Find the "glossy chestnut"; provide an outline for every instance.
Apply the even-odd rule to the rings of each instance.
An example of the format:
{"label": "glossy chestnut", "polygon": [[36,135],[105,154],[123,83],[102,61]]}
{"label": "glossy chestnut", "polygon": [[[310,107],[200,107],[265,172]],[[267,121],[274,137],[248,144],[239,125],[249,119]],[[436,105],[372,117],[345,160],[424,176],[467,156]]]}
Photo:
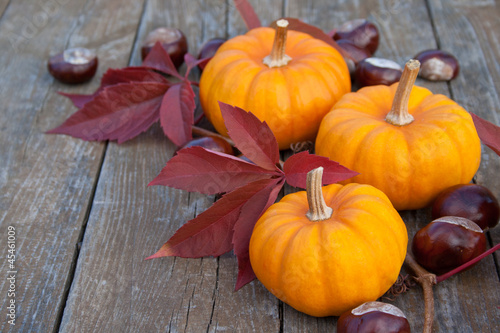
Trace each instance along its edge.
{"label": "glossy chestnut", "polygon": [[476,257],[485,251],[486,247],[486,238],[481,228],[472,221],[465,218],[452,216],[444,216],[433,221],[416,233],[412,242],[412,252],[417,262],[429,271],[439,275],[443,274],[463,264]]}
{"label": "glossy chestnut", "polygon": [[171,59],[176,68],[180,67],[184,61],[184,55],[187,53],[188,49],[187,39],[181,30],[174,28],[160,27],[150,32],[144,41],[141,48],[141,55],[143,60],[145,59],[156,42],[160,42],[170,56]]}
{"label": "glossy chestnut", "polygon": [[343,55],[348,67],[350,74],[353,75],[355,71],[357,65],[363,60],[371,56],[370,52],[365,49],[360,48],[353,43],[352,41],[348,40],[341,40],[343,39],[337,41],[338,46],[342,48],[346,52]]}
{"label": "glossy chestnut", "polygon": [[497,199],[490,190],[483,186],[475,184],[461,184],[449,188],[440,193],[434,202],[432,208],[432,218],[435,219],[444,216],[457,216],[466,218],[471,220],[477,224],[483,229],[492,228],[498,224],[500,217],[500,207]]}
{"label": "glossy chestnut", "polygon": [[457,59],[451,54],[441,50],[434,49],[430,50],[422,51],[413,58],[417,60],[421,63],[421,66],[419,76],[428,80],[435,81],[445,81],[454,79],[459,74],[459,64]]}
{"label": "glossy chestnut", "polygon": [[[210,58],[213,57],[219,48],[226,40],[222,38],[214,38],[209,40],[202,46],[200,51],[198,55],[198,59]],[[202,70],[203,70],[206,65],[207,64],[200,64],[198,67]]]}
{"label": "glossy chestnut", "polygon": [[344,312],[339,318],[337,322],[337,333],[409,333],[411,332],[409,323],[405,315],[400,309],[393,305],[386,303],[374,301],[375,302],[367,302],[352,310]]}
{"label": "glossy chestnut", "polygon": [[364,19],[354,19],[356,20],[351,20],[344,23],[337,29],[333,37],[334,40],[339,40],[343,39],[352,41],[355,45],[362,49],[367,50],[370,54],[374,54],[378,47],[379,43],[379,35],[378,28],[371,22]]}
{"label": "glossy chestnut", "polygon": [[193,147],[197,146],[202,147],[206,149],[222,153],[233,155],[233,147],[225,140],[221,138],[215,137],[208,137],[204,137],[196,138],[190,141],[180,148],[178,150],[185,148]]}
{"label": "glossy chestnut", "polygon": [[53,56],[49,60],[47,65],[49,73],[55,78],[61,82],[73,84],[82,83],[90,80],[95,75],[98,65],[98,58],[94,52],[85,48],[78,47],[68,49],[63,52]]}
{"label": "glossy chestnut", "polygon": [[376,85],[391,85],[391,84],[399,81],[403,70],[401,66],[392,60],[374,57],[363,59],[357,66],[354,75],[355,80],[360,87]]}

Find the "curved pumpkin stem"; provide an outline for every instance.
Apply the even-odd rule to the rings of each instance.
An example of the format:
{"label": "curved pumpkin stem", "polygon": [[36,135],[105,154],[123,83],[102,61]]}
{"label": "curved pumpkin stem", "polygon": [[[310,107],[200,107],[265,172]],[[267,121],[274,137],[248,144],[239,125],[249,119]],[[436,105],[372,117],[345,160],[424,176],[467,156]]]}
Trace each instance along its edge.
{"label": "curved pumpkin stem", "polygon": [[385,119],[390,124],[397,126],[402,126],[407,125],[414,121],[413,116],[408,111],[408,104],[411,92],[419,71],[420,63],[418,60],[411,59],[406,64],[397,88],[393,102],[391,111],[387,115]]}
{"label": "curved pumpkin stem", "polygon": [[281,19],[276,22],[276,32],[274,41],[272,49],[270,55],[266,56],[263,60],[264,64],[271,68],[275,67],[279,67],[287,65],[290,60],[291,62],[291,57],[285,54],[286,43],[287,33],[289,23],[286,19]]}
{"label": "curved pumpkin stem", "polygon": [[323,196],[322,189],[322,183],[323,167],[319,167],[312,170],[307,174],[307,198],[309,206],[309,210],[306,214],[306,216],[309,220],[314,222],[328,219],[332,216],[333,210],[331,207],[327,206]]}

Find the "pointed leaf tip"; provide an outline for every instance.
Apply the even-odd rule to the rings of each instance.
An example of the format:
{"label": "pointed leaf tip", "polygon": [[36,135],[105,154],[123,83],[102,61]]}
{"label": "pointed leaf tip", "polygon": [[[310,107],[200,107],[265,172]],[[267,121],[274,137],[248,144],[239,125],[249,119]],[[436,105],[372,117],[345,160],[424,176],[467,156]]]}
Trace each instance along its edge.
{"label": "pointed leaf tip", "polygon": [[200,147],[192,147],[182,149],[174,156],[170,159],[160,173],[149,185],[159,185],[168,186],[189,191],[193,191],[206,194],[214,194],[232,191],[251,182],[263,179],[268,179],[278,174],[242,160],[234,156],[213,151]]}
{"label": "pointed leaf tip", "polygon": [[360,174],[341,165],[337,162],[333,161],[326,157],[310,154],[306,151],[293,155],[286,160],[283,168],[286,178],[287,183],[292,186],[302,188],[306,188],[306,180],[308,172],[320,166],[324,168],[323,175],[323,185],[336,183],[353,177]]}
{"label": "pointed leaf tip", "polygon": [[229,135],[234,142],[236,147],[248,158],[253,162],[263,168],[270,170],[279,170],[277,166],[279,162],[279,147],[275,137],[268,125],[264,122],[260,121],[255,115],[240,108],[219,101],[221,112]]}

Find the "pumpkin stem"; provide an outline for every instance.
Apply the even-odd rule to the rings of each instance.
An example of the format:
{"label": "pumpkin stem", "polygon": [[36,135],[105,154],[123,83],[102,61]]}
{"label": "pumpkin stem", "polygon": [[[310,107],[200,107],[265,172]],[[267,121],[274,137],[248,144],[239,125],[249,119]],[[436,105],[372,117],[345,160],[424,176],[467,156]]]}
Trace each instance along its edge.
{"label": "pumpkin stem", "polygon": [[291,59],[292,58],[285,54],[286,43],[287,33],[289,23],[286,19],[281,19],[276,22],[276,32],[272,49],[270,55],[266,56],[263,60],[264,64],[271,68],[276,67],[286,66]]}
{"label": "pumpkin stem", "polygon": [[402,126],[407,125],[414,121],[413,116],[408,111],[408,105],[411,92],[420,68],[420,63],[418,60],[411,59],[406,64],[397,88],[393,102],[391,111],[387,115],[385,119],[390,124],[397,126]]}
{"label": "pumpkin stem", "polygon": [[322,189],[322,183],[323,167],[319,167],[312,170],[307,174],[307,198],[309,206],[309,210],[306,214],[306,216],[309,220],[314,222],[328,219],[332,216],[333,210],[332,208],[327,206],[323,196]]}

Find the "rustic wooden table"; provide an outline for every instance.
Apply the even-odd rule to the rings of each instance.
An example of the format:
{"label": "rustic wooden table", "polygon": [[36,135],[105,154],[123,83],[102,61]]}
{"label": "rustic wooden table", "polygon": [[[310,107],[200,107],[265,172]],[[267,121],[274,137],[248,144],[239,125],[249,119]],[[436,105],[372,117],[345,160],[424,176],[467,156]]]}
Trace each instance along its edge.
{"label": "rustic wooden table", "polygon": [[[47,135],[43,133],[58,125],[76,110],[69,101],[56,92],[91,93],[98,87],[99,77],[108,69],[140,64],[138,45],[149,31],[160,26],[178,27],[187,34],[191,53],[196,54],[203,43],[213,37],[232,37],[247,30],[230,0],[101,1],[55,0],[25,1],[0,0],[0,75],[2,103],[0,117],[0,246],[1,255],[0,331],[5,332],[211,332],[215,331],[268,332],[335,332],[336,318],[313,318],[298,312],[277,300],[256,280],[238,292],[233,292],[237,271],[236,260],[232,253],[216,258],[191,259],[167,258],[145,261],[187,220],[210,206],[215,198],[162,187],[146,187],[172,155],[176,147],[163,136],[159,125],[125,144],[88,142],[61,135]],[[253,4],[264,25],[282,16],[298,17],[327,31],[349,19],[365,17],[376,22],[381,32],[381,44],[376,55],[393,59],[402,64],[421,50],[441,47],[457,56],[461,64],[461,72],[457,79],[448,83],[416,82],[438,93],[449,95],[466,109],[500,125],[500,96],[496,86],[500,83],[500,4],[494,0],[380,0],[374,1],[252,0]],[[435,287],[436,309],[435,332],[500,332],[500,293],[498,254],[487,258],[474,268]],[[47,72],[46,62],[50,55],[72,46],[82,46],[96,50],[100,60],[98,75],[89,84],[70,86],[56,82]],[[394,301],[407,315],[414,332],[422,331],[423,299],[420,288],[416,287]],[[14,227],[16,235],[15,326],[8,324],[9,287],[7,253],[8,227]],[[475,181],[487,186],[500,198],[499,157],[484,147],[482,164]],[[411,238],[416,230],[429,222],[429,210],[402,212]],[[487,233],[490,245],[500,242],[500,227]]]}

